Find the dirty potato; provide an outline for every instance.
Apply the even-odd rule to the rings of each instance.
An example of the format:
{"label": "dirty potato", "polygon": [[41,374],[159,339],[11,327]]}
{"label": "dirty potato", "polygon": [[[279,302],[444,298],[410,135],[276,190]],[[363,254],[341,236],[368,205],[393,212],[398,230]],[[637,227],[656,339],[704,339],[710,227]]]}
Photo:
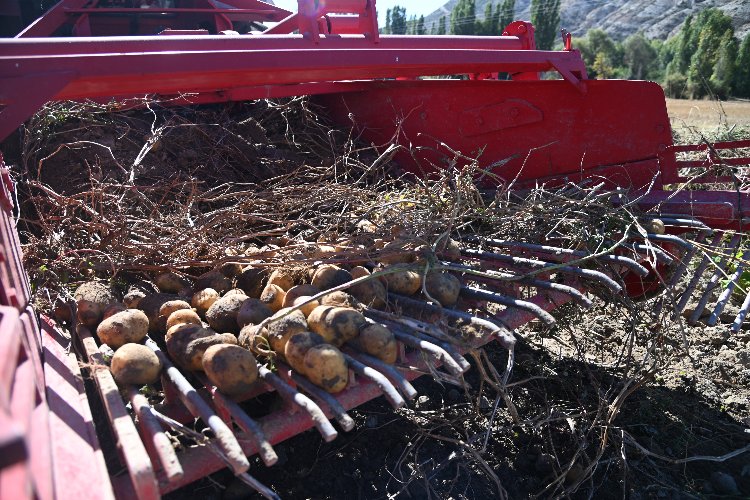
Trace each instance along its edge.
{"label": "dirty potato", "polygon": [[317,334],[309,331],[295,333],[289,337],[284,349],[284,357],[289,365],[298,372],[305,375],[305,367],[304,362],[305,356],[310,348],[325,343],[324,339]]}
{"label": "dirty potato", "polygon": [[461,287],[461,283],[459,279],[451,274],[443,272],[438,272],[434,271],[427,274],[425,282],[425,287],[429,295],[440,303],[443,307],[452,307],[457,303]]}
{"label": "dirty potato", "polygon": [[178,300],[177,296],[172,294],[154,293],[146,296],[139,302],[138,309],[143,311],[149,319],[149,333],[154,334],[161,332],[160,328],[164,328],[166,322],[159,324],[159,313],[162,306],[166,303],[171,301]]}
{"label": "dirty potato", "polygon": [[147,335],[149,326],[148,317],[141,310],[131,309],[114,314],[100,323],[96,331],[99,340],[114,349],[116,349],[125,344],[139,342]]}
{"label": "dirty potato", "polygon": [[225,332],[238,333],[241,328],[237,320],[240,309],[242,305],[248,298],[245,294],[231,294],[220,298],[210,307],[206,313],[206,320],[211,328],[218,332]]}
{"label": "dirty potato", "polygon": [[200,325],[202,324],[201,319],[195,311],[191,309],[179,309],[169,315],[166,321],[166,330],[169,331],[173,326],[181,324],[195,324]]}
{"label": "dirty potato", "polygon": [[106,307],[113,303],[118,302],[118,297],[116,293],[107,283],[100,281],[92,281],[81,284],[74,292],[74,298],[76,302],[77,310],[77,318],[80,323],[89,328],[95,328],[103,318],[103,314]]}
{"label": "dirty potato", "polygon": [[318,334],[327,342],[334,345],[339,346],[352,339],[358,335],[360,328],[366,325],[366,320],[363,315],[353,309],[341,307],[329,306],[321,305],[313,310],[308,318],[308,324],[311,331]]}
{"label": "dirty potato", "polygon": [[290,308],[285,308],[273,315],[273,318],[279,318],[269,323],[266,327],[268,340],[271,347],[277,354],[283,356],[285,346],[289,338],[294,334],[300,332],[307,331],[308,327],[306,319],[304,315],[301,311],[297,310],[290,312]]}
{"label": "dirty potato", "polygon": [[211,288],[205,288],[207,289],[200,290],[193,295],[191,299],[191,306],[196,309],[197,313],[203,318],[205,318],[205,314],[214,302],[219,299],[220,295],[217,291]]}
{"label": "dirty potato", "polygon": [[192,286],[188,280],[177,274],[172,272],[167,272],[158,275],[155,279],[154,283],[161,293],[177,293]]}
{"label": "dirty potato", "polygon": [[269,271],[264,268],[256,268],[248,265],[237,278],[237,287],[241,289],[250,297],[255,298],[259,298],[264,288],[269,276]]}
{"label": "dirty potato", "polygon": [[383,271],[395,271],[383,276],[383,278],[386,283],[387,291],[407,296],[415,294],[421,289],[422,283],[422,277],[418,272],[407,269],[401,269],[396,271],[396,267],[387,267]]}
{"label": "dirty potato", "polygon": [[315,286],[321,290],[327,290],[349,282],[352,280],[352,275],[347,271],[337,266],[329,264],[325,264],[318,267],[313,276],[311,281],[311,285]]}
{"label": "dirty potato", "polygon": [[132,384],[141,386],[142,385],[154,383],[158,380],[162,366],[161,362],[153,350],[143,344],[129,343],[118,348],[115,352],[111,360],[110,369],[116,381],[122,385]]}
{"label": "dirty potato", "polygon": [[204,328],[199,325],[186,325],[173,332],[166,340],[167,350],[174,362],[182,367],[192,371],[200,371],[203,369],[202,360],[204,353],[210,346],[218,344],[237,344],[237,340],[235,336],[231,334],[219,334],[209,329]]}
{"label": "dirty potato", "polygon": [[241,329],[248,324],[258,324],[272,315],[274,311],[260,300],[253,298],[246,298],[242,303],[237,314],[237,323]]}
{"label": "dirty potato", "polygon": [[299,285],[290,288],[287,292],[284,300],[283,307],[289,307],[293,305],[295,300],[299,297],[306,296],[311,297],[316,295],[322,291],[319,288],[313,285],[307,284]]}
{"label": "dirty potato", "polygon": [[358,350],[377,358],[384,362],[391,364],[395,363],[398,355],[398,344],[392,332],[386,327],[380,324],[372,323],[361,329],[358,337],[348,342]]}
{"label": "dirty potato", "polygon": [[220,272],[215,270],[214,271],[210,271],[199,276],[195,284],[195,289],[200,290],[211,288],[215,290],[220,294],[232,289],[232,280]]}
{"label": "dirty potato", "polygon": [[[379,309],[385,306],[387,301],[387,294],[383,283],[377,279],[372,279],[351,287],[348,291],[358,300],[365,305],[374,308]],[[367,269],[361,266],[357,266],[352,269],[351,273],[354,280],[371,274]]]}
{"label": "dirty potato", "polygon": [[345,389],[348,383],[348,367],[345,359],[342,353],[336,347],[329,344],[322,344],[309,348],[304,359],[304,370],[307,377],[310,381],[322,388],[331,393],[337,393]]}
{"label": "dirty potato", "polygon": [[219,344],[208,347],[203,354],[202,365],[208,379],[223,393],[230,397],[239,397],[248,392],[258,377],[258,366],[255,357],[247,350],[237,345],[225,344]]}
{"label": "dirty potato", "polygon": [[286,295],[286,293],[283,288],[269,281],[260,296],[260,301],[267,305],[274,313],[283,308],[284,299]]}
{"label": "dirty potato", "polygon": [[277,286],[284,291],[286,291],[295,286],[295,280],[293,274],[289,270],[283,269],[276,269],[270,274],[267,284],[272,284]]}

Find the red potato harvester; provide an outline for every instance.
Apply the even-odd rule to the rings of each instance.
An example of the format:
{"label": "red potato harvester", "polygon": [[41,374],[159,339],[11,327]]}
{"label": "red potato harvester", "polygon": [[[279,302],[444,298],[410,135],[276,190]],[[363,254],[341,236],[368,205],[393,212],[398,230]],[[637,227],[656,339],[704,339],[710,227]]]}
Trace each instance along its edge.
{"label": "red potato harvester", "polygon": [[[750,141],[674,146],[663,92],[655,82],[589,79],[580,53],[572,47],[570,34],[563,32],[564,49],[557,51],[536,50],[533,24],[517,21],[496,37],[379,35],[374,0],[299,0],[297,14],[256,0],[173,0],[165,3],[119,0],[61,0],[13,38],[0,39],[0,140],[8,137],[49,100],[121,99],[150,94],[185,105],[309,95],[343,125],[353,113],[365,141],[383,145],[394,137],[411,143],[416,158],[403,150],[395,157],[406,170],[438,160],[433,145],[436,137],[460,151],[483,150],[481,167],[501,165],[503,178],[514,179],[517,188],[591,179],[622,189],[622,201],[633,202],[663,222],[666,231],[632,235],[621,253],[600,256],[624,277],[625,292],[638,297],[653,291],[669,268],[669,287],[683,276],[698,247],[679,236],[690,231],[712,248],[742,254],[740,234],[750,215],[748,192],[713,190],[672,191],[668,188],[698,175],[702,184],[735,182],[732,169],[750,164],[750,158],[728,155],[750,147]],[[128,395],[137,423],[133,420],[109,371],[93,370],[96,390],[117,441],[126,475],[108,476],[75,353],[53,322],[30,307],[30,292],[13,217],[13,184],[0,155],[2,182],[0,192],[0,360],[0,498],[78,498],[158,497],[226,467],[269,498],[275,494],[248,475],[248,456],[257,453],[269,467],[277,460],[272,446],[315,426],[326,441],[338,435],[328,418],[334,418],[345,432],[354,426],[346,411],[382,394],[397,408],[417,394],[409,382],[420,373],[390,366],[351,352],[348,360],[358,382],[332,397],[282,365],[276,374],[261,366],[262,391],[276,391],[287,405],[255,421],[235,402],[223,396],[205,378],[185,375],[149,340],[165,367],[162,380],[168,417],[179,422],[200,417],[213,432],[205,446],[174,450],[148,400],[132,388]],[[562,263],[586,256],[584,252],[514,241],[483,241],[492,251],[464,249],[462,259],[512,274],[548,266],[571,281],[527,277],[524,284],[539,293],[521,298],[485,290],[461,290],[467,300],[493,300],[506,307],[493,321],[470,319],[489,333],[482,341],[496,340],[512,351],[514,329],[534,319],[553,323],[550,311],[569,300],[591,305],[583,293],[592,281],[616,291],[622,287],[605,273]],[[445,370],[459,375],[469,367],[464,357],[424,324],[421,335],[396,334],[403,345],[401,366],[419,366],[422,351],[441,358]],[[91,332],[80,327],[74,341],[85,362],[102,362]],[[29,15],[18,2],[2,1],[4,27],[20,25]],[[716,321],[741,272],[740,266],[722,293],[709,321]],[[710,262],[704,258],[677,307],[682,310]],[[750,305],[747,299],[734,325],[738,329]],[[468,79],[424,79],[444,75],[468,75]],[[468,319],[466,312],[447,310],[449,317]],[[540,73],[553,73],[560,78],[541,80]],[[510,80],[497,80],[498,72],[510,75]],[[636,258],[654,252],[654,261]],[[387,103],[390,113],[372,103]]]}

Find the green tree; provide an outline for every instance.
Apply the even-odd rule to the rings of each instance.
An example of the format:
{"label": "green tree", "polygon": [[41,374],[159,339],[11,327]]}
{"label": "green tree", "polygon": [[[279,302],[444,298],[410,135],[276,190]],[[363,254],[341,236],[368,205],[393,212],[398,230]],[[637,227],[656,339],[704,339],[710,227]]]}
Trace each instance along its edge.
{"label": "green tree", "polygon": [[560,18],[560,0],[531,0],[531,21],[534,25],[536,30],[535,35],[537,48],[544,50],[551,50],[559,36]]}
{"label": "green tree", "polygon": [[391,12],[391,20],[390,29],[392,34],[406,34],[407,30],[407,25],[406,8],[396,5]]}
{"label": "green tree", "polygon": [[484,18],[481,22],[477,22],[476,27],[475,34],[482,36],[488,36],[494,34],[492,27],[493,13],[493,2],[488,2],[485,7]]}
{"label": "green tree", "polygon": [[740,47],[737,59],[734,87],[735,93],[738,97],[750,98],[750,33],[745,36],[745,37]]}
{"label": "green tree", "polygon": [[451,13],[451,33],[457,35],[474,35],[476,32],[476,11],[475,0],[459,0]]}
{"label": "green tree", "polygon": [[391,17],[392,11],[391,9],[387,9],[386,14],[386,24],[384,30],[384,34],[391,34]]}
{"label": "green tree", "polygon": [[658,63],[658,53],[648,40],[644,37],[642,33],[638,33],[627,38],[623,44],[623,62],[627,69],[626,78],[640,80],[645,79],[656,67]]}
{"label": "green tree", "polygon": [[736,64],[738,57],[738,44],[733,34],[733,30],[725,32],[720,42],[716,59],[710,81],[711,87],[715,94],[722,99],[726,99],[732,94],[734,90],[736,70]]}
{"label": "green tree", "polygon": [[699,14],[691,27],[690,40],[688,45],[693,46],[693,39],[698,40],[695,44],[696,49],[692,54],[688,71],[688,89],[691,97],[698,98],[705,96],[711,91],[710,80],[713,75],[715,66],[719,58],[720,46],[726,36],[735,37],[731,19],[718,9],[712,8],[703,11]]}
{"label": "green tree", "polygon": [[496,12],[499,18],[498,21],[498,25],[500,30],[504,30],[509,24],[515,20],[515,0],[504,0],[502,4],[499,7]]}
{"label": "green tree", "polygon": [[446,21],[446,16],[441,16],[439,20],[438,28],[437,29],[436,34],[439,35],[445,35],[447,34]]}
{"label": "green tree", "polygon": [[[622,66],[623,57],[622,54],[622,47],[611,39],[607,33],[600,29],[593,29],[588,32],[586,37],[575,44],[580,51],[592,78],[610,78],[616,75],[616,70]],[[599,70],[603,70],[604,74],[600,73]]]}
{"label": "green tree", "polygon": [[423,15],[420,15],[419,19],[417,20],[415,34],[420,35],[425,35],[427,32],[425,26],[425,20]]}

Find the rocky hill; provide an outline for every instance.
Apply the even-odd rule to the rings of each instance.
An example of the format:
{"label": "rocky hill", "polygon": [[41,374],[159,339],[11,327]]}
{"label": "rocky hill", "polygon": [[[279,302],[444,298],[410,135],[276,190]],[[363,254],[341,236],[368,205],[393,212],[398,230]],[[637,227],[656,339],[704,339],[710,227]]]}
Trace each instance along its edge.
{"label": "rocky hill", "polygon": [[[750,1],[746,0],[561,0],[561,24],[575,35],[582,36],[591,28],[601,28],[615,39],[620,40],[639,31],[643,32],[647,37],[665,39],[675,34],[688,16],[710,7],[718,7],[733,19],[736,32],[739,37],[743,37],[750,32]],[[459,0],[450,0],[440,9],[426,17],[427,29],[443,15],[449,19],[451,10]],[[530,0],[516,0],[516,19],[530,19]],[[477,0],[477,16],[484,14],[485,5],[492,0]],[[501,0],[494,0],[495,5],[501,4]]]}

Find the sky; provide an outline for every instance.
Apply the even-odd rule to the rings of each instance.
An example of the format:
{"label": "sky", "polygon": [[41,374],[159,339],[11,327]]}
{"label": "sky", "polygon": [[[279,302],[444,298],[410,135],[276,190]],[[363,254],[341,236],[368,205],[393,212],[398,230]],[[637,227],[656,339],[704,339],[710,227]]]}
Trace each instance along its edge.
{"label": "sky", "polygon": [[[417,1],[411,0],[376,0],[376,4],[379,16],[379,25],[385,25],[385,14],[388,9],[398,5],[406,8],[407,17],[414,15],[428,15],[446,3],[448,0],[421,0]],[[297,11],[297,0],[274,0],[274,4],[287,10]]]}

